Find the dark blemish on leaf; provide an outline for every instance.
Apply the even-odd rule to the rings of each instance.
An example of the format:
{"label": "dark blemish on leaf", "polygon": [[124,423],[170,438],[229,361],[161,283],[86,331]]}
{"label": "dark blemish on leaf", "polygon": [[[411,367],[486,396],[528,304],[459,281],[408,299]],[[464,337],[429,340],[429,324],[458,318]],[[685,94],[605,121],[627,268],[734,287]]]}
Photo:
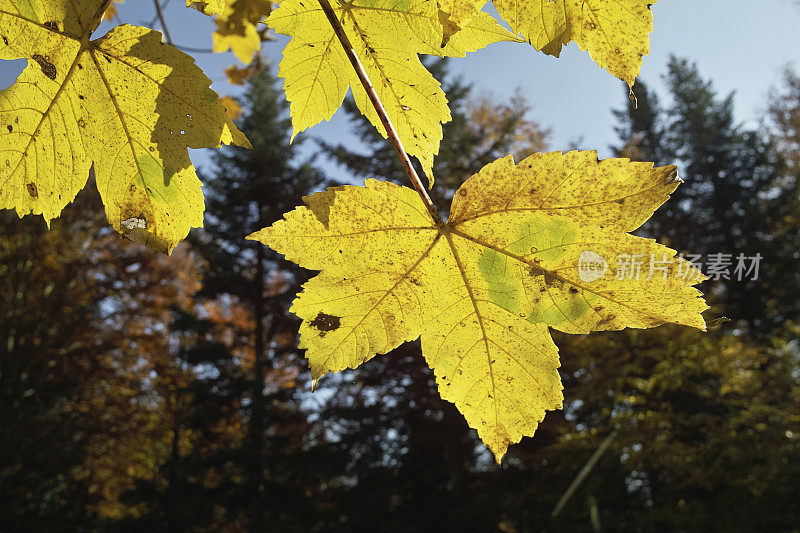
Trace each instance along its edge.
{"label": "dark blemish on leaf", "polygon": [[38,198],[38,190],[36,184],[32,182],[27,184],[27,190],[29,194],[32,198]]}
{"label": "dark blemish on leaf", "polygon": [[51,22],[46,22],[44,23],[44,27],[49,30],[56,32],[60,32],[59,28],[58,23],[54,21],[49,21]]}
{"label": "dark blemish on leaf", "polygon": [[459,194],[462,196],[466,196],[468,194],[466,189],[463,188],[459,190]]}
{"label": "dark blemish on leaf", "polygon": [[2,38],[5,45],[8,46],[9,44],[9,43],[8,39],[4,36]]}
{"label": "dark blemish on leaf", "polygon": [[85,128],[86,124],[83,118],[82,118],[78,120],[78,126],[82,128]]}
{"label": "dark blemish on leaf", "polygon": [[49,62],[48,58],[44,56],[38,54],[34,54],[31,58],[35,61],[40,65],[42,71],[46,76],[52,80],[55,80],[57,72],[55,65]]}
{"label": "dark blemish on leaf", "polygon": [[314,320],[309,324],[320,331],[320,337],[324,337],[328,332],[337,330],[340,326],[340,317],[330,315],[320,312]]}
{"label": "dark blemish on leaf", "polygon": [[598,322],[596,323],[596,327],[605,325],[609,323],[616,318],[614,315],[609,315],[608,317],[604,318]]}
{"label": "dark blemish on leaf", "polygon": [[621,205],[624,204],[625,200],[625,198],[621,198],[616,200],[615,201],[615,202]]}
{"label": "dark blemish on leaf", "polygon": [[579,289],[578,289],[575,287],[571,287],[570,286],[569,291],[571,294],[575,294],[579,293]]}
{"label": "dark blemish on leaf", "polygon": [[11,133],[13,132],[13,126],[11,125],[7,125],[8,132]]}
{"label": "dark blemish on leaf", "polygon": [[82,95],[78,95],[78,97],[80,100],[84,100],[86,98]]}

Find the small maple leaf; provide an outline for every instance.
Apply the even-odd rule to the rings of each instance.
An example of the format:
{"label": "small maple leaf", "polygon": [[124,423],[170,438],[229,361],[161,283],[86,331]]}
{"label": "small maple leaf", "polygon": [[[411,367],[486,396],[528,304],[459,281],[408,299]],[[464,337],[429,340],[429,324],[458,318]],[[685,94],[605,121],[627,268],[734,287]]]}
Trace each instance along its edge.
{"label": "small maple leaf", "polygon": [[104,20],[108,21],[112,21],[116,17],[118,13],[118,9],[116,4],[124,3],[124,0],[114,0],[109,5],[104,15]]}
{"label": "small maple leaf", "polygon": [[[300,339],[315,380],[327,373],[350,368],[421,336],[423,356],[434,371],[441,396],[455,404],[500,462],[508,446],[533,433],[547,411],[562,407],[558,354],[547,328],[573,333],[652,327],[670,322],[705,329],[701,312],[708,307],[693,285],[704,277],[671,249],[629,233],[643,224],[679,184],[674,167],[660,167],[619,158],[598,162],[596,152],[536,154],[515,165],[511,156],[495,161],[465,182],[455,194],[447,224],[438,226],[415,191],[386,182],[367,180],[365,187],[341,186],[305,198],[305,205],[285,215],[285,219],[250,236],[284,254],[288,260],[322,273],[307,282],[290,309],[301,318]],[[619,257],[653,257],[664,263],[657,275],[629,276],[614,265]]]}
{"label": "small maple leaf", "polygon": [[[595,62],[615,76],[632,86],[641,69],[643,56],[649,54],[649,34],[652,30],[652,14],[649,7],[658,0],[505,0],[493,0],[493,4],[502,18],[508,23],[512,30],[523,37],[536,49],[558,57],[562,46],[574,41],[582,51],[588,51]],[[444,42],[459,32],[464,25],[479,14],[486,0],[439,0],[440,15],[444,25]]]}
{"label": "small maple leaf", "polygon": [[474,18],[478,16],[483,6],[487,0],[439,0],[439,17],[443,27],[442,46],[446,45],[449,40],[452,36],[460,31]]}
{"label": "small maple leaf", "polygon": [[236,65],[232,65],[224,69],[224,70],[228,83],[232,85],[245,85],[248,79],[256,72],[256,68],[252,65],[243,68]]}
{"label": "small maple leaf", "polygon": [[224,106],[229,117],[233,120],[238,120],[242,115],[243,111],[241,106],[238,100],[234,97],[225,95],[219,99]]}
{"label": "small maple leaf", "polygon": [[[507,21],[513,30],[523,36],[536,49],[558,57],[562,46],[574,41],[582,51],[588,51],[593,60],[602,68],[606,68],[611,74],[632,86],[641,69],[643,56],[649,54],[649,34],[652,30],[652,13],[649,7],[658,0],[521,0],[493,0],[493,4],[503,19]],[[452,0],[459,2],[470,2],[470,0]]]}
{"label": "small maple leaf", "polygon": [[76,2],[58,1],[34,3],[26,1],[0,0],[0,59],[28,59],[28,64],[16,83],[0,93],[0,208],[14,208],[21,217],[28,213],[42,214],[47,222],[56,217],[84,186],[92,166],[110,224],[120,233],[128,234],[122,222],[141,214],[151,235],[146,242],[158,242],[158,250],[170,251],[193,227],[202,227],[204,206],[200,183],[189,158],[188,148],[217,147],[224,143],[250,147],[248,141],[228,117],[209,81],[188,55],[162,42],[161,33],[141,27],[121,25],[94,41],[90,36],[102,19],[103,0]]}
{"label": "small maple leaf", "polygon": [[[441,43],[443,31],[436,0],[424,0],[411,3],[399,3],[392,0],[354,0],[350,2],[337,2],[332,8],[353,45],[407,152],[419,159],[425,172],[431,181],[433,160],[442,138],[441,124],[451,119],[445,95],[439,84],[421,63],[418,54],[428,54],[443,57],[459,57],[498,41],[520,41],[485,12],[475,17],[443,47]],[[320,5],[316,1],[284,0],[266,21],[271,30],[291,37],[280,63],[279,76],[285,79],[284,88],[290,106],[294,135],[324,120],[330,119],[342,103],[350,86],[358,108],[385,137],[386,133],[381,122]]]}
{"label": "small maple leaf", "polygon": [[225,10],[229,1],[230,0],[208,0],[204,1],[190,0],[186,0],[186,7],[192,7],[207,15],[221,15]]}
{"label": "small maple leaf", "polygon": [[272,4],[271,0],[234,0],[216,19],[216,30],[212,35],[214,52],[224,52],[231,50],[242,63],[249,64],[253,59],[253,55],[260,49],[262,40],[258,27],[259,23],[271,12]]}

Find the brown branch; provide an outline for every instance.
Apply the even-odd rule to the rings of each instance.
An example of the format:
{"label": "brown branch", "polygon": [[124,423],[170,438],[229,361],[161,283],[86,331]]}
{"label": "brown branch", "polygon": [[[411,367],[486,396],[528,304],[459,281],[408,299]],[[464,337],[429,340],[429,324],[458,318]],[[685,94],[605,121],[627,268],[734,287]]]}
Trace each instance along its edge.
{"label": "brown branch", "polygon": [[414,168],[410,159],[389,117],[349,39],[328,0],[318,0],[321,6],[342,46],[370,100],[375,109],[400,160],[402,165],[414,187],[437,225],[443,227],[444,223]]}
{"label": "brown branch", "polygon": [[156,11],[157,16],[163,31],[167,43],[173,46],[173,42],[170,35],[163,12],[162,7],[159,2],[159,0],[153,0]]}

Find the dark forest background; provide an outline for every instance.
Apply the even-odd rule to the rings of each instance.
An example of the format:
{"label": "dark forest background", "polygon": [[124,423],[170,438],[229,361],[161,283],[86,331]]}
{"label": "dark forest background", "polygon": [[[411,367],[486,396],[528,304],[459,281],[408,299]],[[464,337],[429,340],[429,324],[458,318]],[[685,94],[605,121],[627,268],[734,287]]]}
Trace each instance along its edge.
{"label": "dark forest background", "polygon": [[[197,231],[167,259],[121,237],[107,227],[98,195],[88,186],[47,232],[39,219],[0,213],[0,531],[504,531],[800,531],[800,78],[789,71],[766,105],[761,126],[752,130],[735,122],[733,95],[719,95],[692,63],[675,57],[670,64],[663,95],[637,82],[638,108],[634,109],[621,88],[615,153],[632,159],[679,165],[684,184],[641,231],[684,253],[762,255],[758,280],[719,279],[701,284],[710,302],[708,333],[677,327],[557,337],[566,396],[564,411],[549,413],[535,435],[512,447],[499,469],[454,406],[441,400],[416,343],[408,344],[355,370],[324,378],[313,395],[303,354],[296,348],[297,319],[287,311],[299,286],[312,275],[242,236],[274,222],[300,202],[301,196],[334,184],[310,161],[302,161],[290,141],[290,124],[279,86],[268,67],[250,79],[240,124],[254,145],[253,151],[222,149],[203,175],[207,200],[206,230]],[[520,96],[504,102],[477,96],[440,62],[430,65],[447,90],[453,112],[436,165],[435,199],[443,210],[461,181],[497,157],[562,148],[548,146],[548,132],[531,119],[533,107]],[[403,182],[404,174],[391,148],[350,106],[348,111],[366,149],[319,143],[321,151],[345,167],[355,181],[369,176]],[[555,506],[593,455],[597,462],[554,517]]]}

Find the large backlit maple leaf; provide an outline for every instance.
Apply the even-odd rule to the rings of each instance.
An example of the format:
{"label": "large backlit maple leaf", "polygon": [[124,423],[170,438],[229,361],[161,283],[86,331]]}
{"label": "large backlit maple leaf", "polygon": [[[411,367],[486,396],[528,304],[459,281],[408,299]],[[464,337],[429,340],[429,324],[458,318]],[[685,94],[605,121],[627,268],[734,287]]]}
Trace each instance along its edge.
{"label": "large backlit maple leaf", "polygon": [[103,1],[50,0],[43,2],[0,0],[0,59],[28,59],[28,65],[14,85],[0,92],[0,208],[15,208],[20,216],[29,213],[42,214],[49,224],[86,184],[92,166],[108,219],[117,231],[167,253],[194,227],[202,226],[204,204],[200,185],[186,148],[218,147],[222,143],[250,146],[247,140],[227,116],[208,80],[189,56],[162,42],[160,33],[141,27],[122,25],[93,41],[92,34],[102,18]]}
{"label": "large backlit maple leaf", "polygon": [[[515,165],[510,156],[494,162],[466,181],[455,194],[448,221],[439,227],[413,189],[369,179],[364,187],[340,186],[305,198],[305,205],[285,215],[285,219],[248,237],[265,243],[299,265],[322,272],[306,284],[291,308],[302,320],[299,345],[306,350],[313,378],[352,367],[420,336],[423,354],[436,376],[441,397],[454,403],[500,462],[508,446],[533,433],[546,411],[562,407],[558,352],[547,329],[571,333],[653,327],[667,322],[705,328],[701,312],[707,307],[693,284],[704,278],[671,249],[629,233],[643,224],[678,185],[675,168],[615,159],[598,162],[595,152],[536,154]],[[656,272],[634,265],[658,264]]]}

